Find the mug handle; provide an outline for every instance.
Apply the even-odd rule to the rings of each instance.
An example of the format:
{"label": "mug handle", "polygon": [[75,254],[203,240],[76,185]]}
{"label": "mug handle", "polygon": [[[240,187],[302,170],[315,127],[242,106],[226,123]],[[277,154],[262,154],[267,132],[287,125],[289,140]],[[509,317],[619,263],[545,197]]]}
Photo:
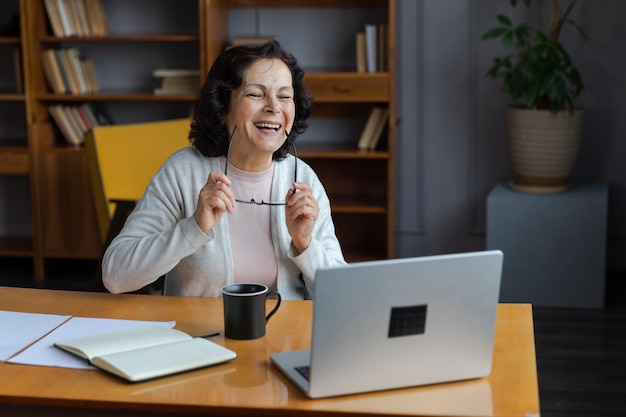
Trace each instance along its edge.
{"label": "mug handle", "polygon": [[270,312],[265,318],[266,322],[267,323],[271,317],[275,314],[279,307],[281,303],[282,298],[280,294],[276,291],[269,291],[266,296],[266,299],[268,299],[270,295],[274,294],[277,295],[277,302],[273,309]]}

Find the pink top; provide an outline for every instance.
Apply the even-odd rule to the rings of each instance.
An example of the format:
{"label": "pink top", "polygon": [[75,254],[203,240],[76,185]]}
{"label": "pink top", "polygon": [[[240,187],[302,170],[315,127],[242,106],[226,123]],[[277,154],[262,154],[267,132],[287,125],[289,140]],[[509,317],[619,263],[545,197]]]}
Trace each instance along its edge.
{"label": "pink top", "polygon": [[[276,290],[277,270],[277,261],[275,256],[270,227],[270,210],[285,209],[281,206],[276,207],[265,205],[248,204],[237,202],[232,214],[227,213],[234,268],[234,282],[252,282],[266,285],[271,290]],[[245,201],[253,200],[258,201],[270,201],[271,188],[274,171],[274,162],[268,169],[262,172],[250,172],[242,171],[229,163],[228,175],[235,198]]]}

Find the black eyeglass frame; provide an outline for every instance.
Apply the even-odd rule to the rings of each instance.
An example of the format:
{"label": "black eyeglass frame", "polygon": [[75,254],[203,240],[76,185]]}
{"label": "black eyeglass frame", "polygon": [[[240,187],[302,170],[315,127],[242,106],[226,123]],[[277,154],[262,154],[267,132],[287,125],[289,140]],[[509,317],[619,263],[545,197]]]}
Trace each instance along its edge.
{"label": "black eyeglass frame", "polygon": [[[261,205],[276,206],[283,206],[287,204],[286,201],[269,201],[267,202],[263,200],[258,201],[253,198],[248,201],[242,200],[236,198],[235,201],[240,203],[247,204]],[[235,125],[229,139],[229,142],[227,151],[224,171],[224,175],[228,176],[228,172],[229,158],[234,136],[238,125]],[[295,157],[294,166],[294,183],[297,182],[297,152],[294,143],[287,133],[287,139],[289,142],[293,151],[293,156]],[[295,193],[295,188],[291,190]]]}

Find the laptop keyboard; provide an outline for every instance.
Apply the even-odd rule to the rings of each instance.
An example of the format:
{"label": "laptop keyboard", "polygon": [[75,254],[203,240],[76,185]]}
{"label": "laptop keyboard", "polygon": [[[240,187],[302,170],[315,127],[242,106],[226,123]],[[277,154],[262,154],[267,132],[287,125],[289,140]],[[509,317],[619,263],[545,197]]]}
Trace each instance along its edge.
{"label": "laptop keyboard", "polygon": [[296,371],[302,375],[307,381],[309,381],[310,373],[310,366],[302,366],[298,367],[295,367]]}

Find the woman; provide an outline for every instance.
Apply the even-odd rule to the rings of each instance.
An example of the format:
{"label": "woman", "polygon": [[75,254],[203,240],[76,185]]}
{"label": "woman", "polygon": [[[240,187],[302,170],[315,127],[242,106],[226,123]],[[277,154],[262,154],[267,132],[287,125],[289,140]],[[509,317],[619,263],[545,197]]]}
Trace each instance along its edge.
{"label": "woman", "polygon": [[103,258],[103,283],[109,291],[116,293],[138,290],[165,275],[164,295],[219,297],[222,286],[235,282],[259,282],[279,291],[285,299],[309,298],[313,297],[315,272],[318,268],[345,264],[331,217],[329,200],[319,179],[309,166],[288,153],[298,135],[306,129],[312,106],[312,97],[304,85],[304,73],[293,56],[282,48],[276,40],[260,46],[245,46],[228,49],[216,59],[200,92],[190,130],[191,146],[172,155],[156,174],[119,235],[112,241]]}

